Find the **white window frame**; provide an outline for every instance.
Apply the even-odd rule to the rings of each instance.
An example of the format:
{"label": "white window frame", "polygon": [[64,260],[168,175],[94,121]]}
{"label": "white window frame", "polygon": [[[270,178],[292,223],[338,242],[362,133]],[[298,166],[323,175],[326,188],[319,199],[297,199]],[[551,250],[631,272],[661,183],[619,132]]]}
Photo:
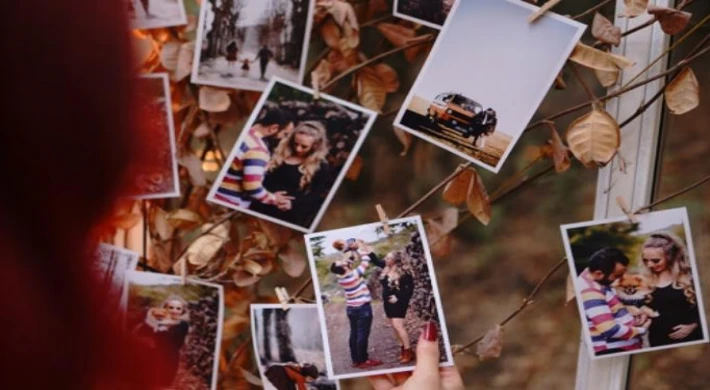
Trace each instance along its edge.
{"label": "white window frame", "polygon": [[[622,196],[633,210],[650,202],[655,182],[655,169],[657,164],[662,112],[663,107],[662,99],[658,99],[655,103],[622,130],[620,157],[627,161],[626,172],[621,172],[618,158],[599,172],[597,184],[594,219],[602,219],[624,215],[615,201],[618,196]],[[579,350],[576,384],[576,390],[594,390],[599,389],[622,390],[627,388],[628,373],[630,360],[628,356],[591,360],[585,344],[582,339]],[[623,38],[622,44],[613,51],[635,61],[634,67],[623,72],[620,83],[624,84],[666,50],[670,40],[668,36],[662,32],[657,22],[653,27],[649,27]],[[607,111],[620,122],[627,119],[637,111],[638,107],[655,95],[663,85],[664,80],[660,79],[636,89],[608,102],[606,106]],[[626,31],[651,19],[649,15],[642,15],[632,19],[620,17],[625,8],[623,0],[616,0],[615,25]],[[653,75],[666,70],[667,59],[656,63],[646,74]],[[672,0],[651,0],[656,6],[672,7]]]}

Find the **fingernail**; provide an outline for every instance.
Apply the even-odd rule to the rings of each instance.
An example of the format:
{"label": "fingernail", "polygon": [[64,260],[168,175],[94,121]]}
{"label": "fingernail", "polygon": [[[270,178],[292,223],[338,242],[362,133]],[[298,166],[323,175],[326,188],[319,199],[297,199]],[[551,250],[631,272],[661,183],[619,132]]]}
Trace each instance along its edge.
{"label": "fingernail", "polygon": [[433,321],[428,321],[424,326],[422,331],[422,335],[421,337],[426,340],[429,341],[433,342],[437,340],[438,336],[437,327],[435,322]]}

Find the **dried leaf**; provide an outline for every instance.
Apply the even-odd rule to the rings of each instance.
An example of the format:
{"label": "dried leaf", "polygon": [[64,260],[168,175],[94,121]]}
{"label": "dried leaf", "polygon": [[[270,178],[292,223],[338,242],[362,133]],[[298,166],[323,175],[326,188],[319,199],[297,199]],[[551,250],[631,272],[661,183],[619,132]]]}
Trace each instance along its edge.
{"label": "dried leaf", "polygon": [[296,242],[292,241],[289,245],[286,250],[279,253],[278,257],[281,259],[284,272],[291,277],[300,277],[303,273],[306,267],[306,260],[303,249],[298,247]]}
{"label": "dried leaf", "polygon": [[327,46],[334,50],[338,51],[342,51],[341,43],[341,39],[342,35],[341,30],[336,23],[332,19],[328,19],[321,25],[320,30],[320,34]]}
{"label": "dried leaf", "polygon": [[454,205],[458,206],[466,202],[471,180],[475,172],[473,169],[467,168],[460,173],[451,181],[445,186],[441,197],[446,201]]}
{"label": "dried leaf", "polygon": [[241,287],[245,287],[250,286],[259,281],[261,277],[242,270],[238,270],[234,272],[233,277],[236,286]]}
{"label": "dried leaf", "polygon": [[502,328],[500,325],[496,325],[495,327],[487,332],[481,341],[477,344],[476,353],[480,360],[493,359],[500,357],[502,350]]}
{"label": "dried leaf", "polygon": [[406,156],[411,146],[412,142],[412,135],[409,133],[397,127],[393,127],[394,132],[396,136],[400,142],[403,146],[402,152],[400,152],[400,156]]}
{"label": "dried leaf", "polygon": [[174,230],[174,228],[168,221],[168,213],[161,208],[156,206],[152,206],[150,210],[150,217],[154,231],[163,240],[167,240],[171,238]]}
{"label": "dried leaf", "polygon": [[167,221],[173,226],[178,229],[190,229],[194,228],[199,225],[203,221],[200,215],[190,210],[186,209],[176,209],[167,214]]}
{"label": "dried leaf", "polygon": [[194,40],[181,44],[177,59],[177,61],[172,77],[172,81],[180,81],[187,77],[187,76],[191,74],[193,57],[194,57],[195,44]]}
{"label": "dried leaf", "polygon": [[551,134],[551,138],[548,142],[551,147],[551,152],[554,163],[555,169],[557,173],[561,173],[566,171],[570,168],[571,164],[568,153],[568,149],[563,143],[560,137],[556,128],[553,124],[550,124]]}
{"label": "dried leaf", "polygon": [[354,80],[356,86],[356,90],[359,101],[362,106],[370,109],[381,114],[381,110],[385,103],[387,92],[381,80],[373,72],[365,70],[361,70],[356,73]]}
{"label": "dried leaf", "polygon": [[365,20],[372,20],[374,16],[378,14],[387,12],[389,8],[386,0],[371,0],[368,2],[368,6]]}
{"label": "dried leaf", "polygon": [[611,72],[630,67],[634,65],[634,62],[624,57],[596,49],[578,42],[569,59],[570,60],[586,67],[599,70]]}
{"label": "dried leaf", "polygon": [[204,122],[202,122],[193,132],[193,136],[197,138],[204,138],[210,135],[211,131],[210,127]]}
{"label": "dried leaf", "polygon": [[649,0],[624,0],[626,8],[624,12],[619,16],[625,16],[631,18],[638,16],[645,12],[648,6]]}
{"label": "dried leaf", "polygon": [[249,383],[256,386],[260,387],[264,387],[263,383],[260,378],[248,371],[240,367],[240,370],[245,380]]}
{"label": "dried leaf", "polygon": [[142,218],[141,214],[131,213],[123,214],[114,216],[111,221],[111,225],[119,229],[129,230],[138,224]]}
{"label": "dried leaf", "polygon": [[328,55],[327,59],[332,66],[332,71],[339,73],[344,71],[354,66],[359,63],[358,51],[354,50],[350,50],[343,52],[335,50],[331,50]]}
{"label": "dried leaf", "polygon": [[604,43],[611,44],[617,47],[620,43],[621,37],[621,29],[613,24],[606,18],[597,12],[594,16],[591,33],[595,38]]}
{"label": "dried leaf", "polygon": [[174,71],[177,67],[179,51],[180,51],[181,43],[177,42],[169,42],[162,46],[160,57],[161,63],[163,67],[170,71]]}
{"label": "dried leaf", "polygon": [[[416,36],[416,31],[412,28],[397,24],[387,23],[379,23],[377,26],[378,31],[391,43],[396,47],[400,47],[419,39],[427,39],[429,35],[423,35],[419,37]],[[405,58],[408,62],[412,62],[419,52],[423,49],[425,45],[417,45],[409,48],[404,51]]]}
{"label": "dried leaf", "polygon": [[333,74],[334,67],[328,60],[324,59],[319,62],[317,67],[311,72],[311,77],[312,85],[314,89],[318,89],[318,86],[324,85],[332,78]]}
{"label": "dried leaf", "polygon": [[664,33],[671,35],[677,34],[686,28],[691,18],[692,14],[687,12],[677,10],[669,8],[650,5],[648,8],[648,13],[655,16],[658,20],[662,30]]}
{"label": "dried leaf", "polygon": [[354,159],[345,176],[348,180],[355,181],[356,181],[360,174],[362,169],[363,164],[363,160],[358,154]]}
{"label": "dried leaf", "polygon": [[200,109],[210,112],[221,112],[226,111],[229,107],[231,102],[228,91],[203,85],[199,90],[199,105]]}
{"label": "dried leaf", "polygon": [[155,52],[156,46],[153,41],[150,35],[144,34],[146,35],[140,34],[134,31],[130,36],[131,38],[131,44],[133,51],[134,66],[139,67],[148,62]]}
{"label": "dried leaf", "polygon": [[700,91],[698,81],[693,71],[690,67],[685,67],[667,86],[665,92],[665,101],[670,112],[676,115],[680,115],[690,111],[699,106],[700,98]]}
{"label": "dried leaf", "polygon": [[[224,222],[210,231],[210,233],[201,236],[193,241],[183,256],[179,260],[186,259],[190,265],[205,266],[217,253],[229,239],[229,234],[230,222]],[[206,231],[214,225],[209,223],[202,226],[202,231]]]}
{"label": "dried leaf", "polygon": [[392,67],[388,65],[383,63],[379,63],[373,67],[375,73],[381,81],[383,85],[386,92],[391,93],[395,92],[399,89],[400,85],[399,78],[397,73]]}
{"label": "dried leaf", "polygon": [[565,288],[566,293],[565,304],[566,304],[575,299],[575,289],[574,284],[572,278],[570,274],[567,275],[566,284],[566,290]]}
{"label": "dried leaf", "polygon": [[560,72],[555,79],[554,85],[555,89],[559,90],[563,90],[567,88],[567,85],[563,77],[563,73],[561,70]]}
{"label": "dried leaf", "polygon": [[253,275],[263,275],[263,267],[257,262],[252,260],[246,259],[244,259],[241,265],[243,270],[252,274]]}
{"label": "dried leaf", "polygon": [[427,219],[426,232],[430,247],[431,252],[434,256],[441,257],[448,255],[451,249],[452,237],[448,234],[457,227],[458,219],[458,209],[451,207],[440,212]]}
{"label": "dried leaf", "polygon": [[288,228],[281,225],[275,224],[261,219],[257,219],[258,224],[262,231],[265,236],[267,237],[269,245],[276,248],[281,248],[288,245],[289,241],[293,238],[295,233],[294,230]]}
{"label": "dried leaf", "polygon": [[[230,100],[231,102],[228,109],[226,111],[218,112],[209,112],[209,122],[214,125],[228,125],[233,124],[237,122],[243,117],[245,112],[239,105],[235,103],[235,99],[234,95],[230,94]],[[245,111],[250,113],[250,110]]]}
{"label": "dried leaf", "polygon": [[332,15],[337,24],[343,28],[349,27],[357,32],[359,28],[355,12],[352,5],[348,2],[341,0],[333,0],[331,4],[328,8],[328,12]]}
{"label": "dried leaf", "polygon": [[538,19],[545,13],[560,2],[562,0],[548,0],[545,4],[532,14],[528,17],[528,23],[532,23],[536,21]]}
{"label": "dried leaf", "polygon": [[196,186],[206,186],[207,182],[206,176],[204,171],[202,167],[202,161],[195,155],[191,153],[184,153],[179,159],[179,164],[187,169],[190,179],[191,183]]}
{"label": "dried leaf", "polygon": [[594,72],[601,85],[608,88],[616,84],[620,74],[619,70],[610,71],[606,71],[595,69],[594,68]]}
{"label": "dried leaf", "polygon": [[620,129],[614,118],[604,111],[595,107],[591,112],[577,119],[571,123],[567,131],[566,140],[572,152],[578,160],[588,167],[596,165],[601,166],[608,164],[616,153],[620,143]]}
{"label": "dried leaf", "polygon": [[473,174],[469,183],[468,193],[466,201],[468,209],[476,219],[484,225],[488,225],[491,217],[491,207],[490,200],[481,178],[472,168]]}

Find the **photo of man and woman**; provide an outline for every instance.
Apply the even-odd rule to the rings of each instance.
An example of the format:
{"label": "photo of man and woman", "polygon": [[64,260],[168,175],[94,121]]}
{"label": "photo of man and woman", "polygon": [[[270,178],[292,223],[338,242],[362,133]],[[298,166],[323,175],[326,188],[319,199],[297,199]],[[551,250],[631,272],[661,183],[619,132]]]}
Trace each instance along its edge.
{"label": "photo of man and woman", "polygon": [[321,327],[325,330],[326,358],[331,378],[345,378],[395,372],[411,371],[416,363],[416,346],[421,328],[437,328],[441,365],[452,365],[453,361],[429,249],[421,219],[417,216],[389,221],[389,235],[381,222],[306,235],[307,247],[318,305]]}
{"label": "photo of man and woman", "polygon": [[265,219],[304,232],[310,232],[314,230],[357,153],[376,116],[374,112],[323,94],[316,100],[312,90],[274,78],[262,96],[230,154],[225,165],[207,197],[209,201]]}
{"label": "photo of man and woman", "polygon": [[219,285],[190,279],[184,284],[180,276],[134,271],[128,271],[126,275],[126,321],[128,329],[137,339],[141,348],[151,355],[159,357],[163,360],[155,364],[155,376],[160,382],[161,388],[205,390],[217,388],[219,353],[222,329],[224,300],[223,287]]}
{"label": "photo of man and woman", "polygon": [[260,375],[266,390],[335,390],[339,389],[338,381],[327,378],[323,341],[320,326],[314,326],[313,319],[317,317],[317,306],[313,304],[290,304],[287,311],[277,304],[251,304],[252,339]]}
{"label": "photo of man and woman", "polygon": [[561,226],[563,238],[572,275],[586,342],[592,358],[623,355],[708,342],[708,335],[689,224],[685,207],[639,215],[636,221],[620,218]]}

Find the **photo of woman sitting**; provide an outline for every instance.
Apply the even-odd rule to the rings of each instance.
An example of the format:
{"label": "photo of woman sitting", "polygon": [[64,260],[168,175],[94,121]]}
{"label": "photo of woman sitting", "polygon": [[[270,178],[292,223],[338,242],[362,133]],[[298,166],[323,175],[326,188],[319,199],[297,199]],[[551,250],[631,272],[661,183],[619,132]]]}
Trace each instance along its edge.
{"label": "photo of woman sitting", "polygon": [[273,205],[269,205],[253,201],[249,208],[259,213],[301,226],[306,227],[310,225],[325,199],[332,185],[328,165],[326,160],[329,150],[325,127],[318,121],[305,121],[298,124],[291,134],[285,138],[277,145],[269,162],[263,185],[270,192],[284,192],[290,199]]}

